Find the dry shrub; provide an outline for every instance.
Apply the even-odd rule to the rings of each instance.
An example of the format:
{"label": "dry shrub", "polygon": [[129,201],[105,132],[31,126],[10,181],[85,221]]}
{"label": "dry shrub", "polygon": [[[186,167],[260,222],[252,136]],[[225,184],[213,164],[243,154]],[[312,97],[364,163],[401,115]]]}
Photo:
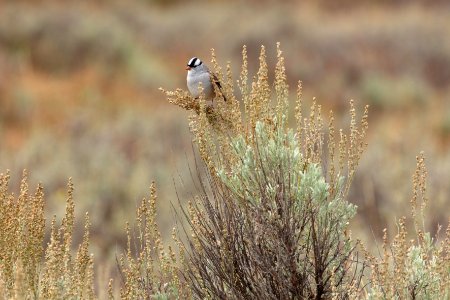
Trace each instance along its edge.
{"label": "dry shrub", "polygon": [[244,299],[349,298],[359,295],[363,264],[359,264],[355,248],[357,243],[351,239],[348,229],[349,222],[356,212],[356,207],[345,200],[352,178],[365,145],[364,140],[367,128],[367,108],[358,127],[354,105],[351,101],[351,120],[349,133],[340,130],[337,141],[331,112],[329,125],[325,127],[320,106],[313,102],[309,117],[303,118],[301,87],[299,82],[296,105],[296,130],[287,127],[289,105],[284,60],[278,43],[273,93],[268,77],[265,48],[261,48],[259,69],[253,82],[248,83],[247,57],[246,48],[243,49],[243,66],[238,84],[243,101],[236,100],[229,64],[224,75],[217,63],[213,51],[212,60],[213,69],[221,79],[227,101],[220,96],[215,99],[213,105],[207,104],[202,96],[197,100],[182,90],[164,91],[171,103],[195,112],[190,116],[190,126],[201,157],[209,173],[199,196],[192,201],[188,210],[184,212],[192,231],[186,246],[188,262],[185,276],[197,298]]}
{"label": "dry shrub", "polygon": [[408,241],[408,235],[405,216],[398,221],[398,233],[390,244],[389,242],[386,228],[384,232],[382,251],[378,257],[374,257],[366,251],[366,258],[370,266],[369,288],[367,298],[372,299],[448,299],[450,295],[450,222],[447,228],[444,239],[440,240],[439,233],[442,227],[439,227],[436,237],[432,238],[430,233],[426,231],[424,213],[428,200],[426,194],[426,182],[427,172],[425,166],[425,158],[422,152],[417,158],[416,170],[413,176],[413,196],[411,200],[411,213],[415,230],[415,238]]}
{"label": "dry shrub", "polygon": [[[156,204],[157,198],[155,185],[153,182],[150,188],[150,195],[148,199],[144,198],[137,210],[136,215],[136,223],[135,230],[131,230],[128,222],[126,228],[128,241],[126,254],[121,255],[118,263],[122,284],[120,291],[120,299],[172,299],[179,298],[186,299],[190,297],[190,292],[189,287],[181,283],[179,276],[179,262],[173,249],[169,246],[167,252],[164,248],[160,232],[156,223]],[[112,282],[110,282],[110,298],[113,298],[112,291]],[[178,241],[174,233],[174,240]]]}
{"label": "dry shrub", "polygon": [[34,194],[30,194],[28,188],[26,171],[24,173],[20,188],[20,193],[18,197],[10,193],[8,189],[10,178],[9,171],[5,174],[0,174],[0,225],[2,229],[0,232],[0,273],[1,285],[0,292],[3,298],[8,298],[17,296],[17,292],[33,295],[39,295],[39,269],[41,266],[41,261],[44,250],[42,245],[43,241],[45,222],[43,210],[44,210],[43,188],[39,185]]}
{"label": "dry shrub", "polygon": [[89,218],[86,214],[85,231],[83,240],[74,256],[72,252],[72,241],[74,222],[73,186],[70,180],[68,186],[68,197],[66,203],[66,211],[60,227],[56,226],[56,217],[52,218],[50,242],[44,250],[43,244],[45,226],[44,211],[44,195],[42,186],[39,184],[34,194],[30,194],[27,181],[27,173],[24,171],[18,198],[8,190],[10,178],[9,171],[5,174],[0,174],[0,220],[1,224],[0,239],[0,294],[3,299],[64,299],[69,298],[94,299],[93,278],[93,257],[88,253],[89,241]]}

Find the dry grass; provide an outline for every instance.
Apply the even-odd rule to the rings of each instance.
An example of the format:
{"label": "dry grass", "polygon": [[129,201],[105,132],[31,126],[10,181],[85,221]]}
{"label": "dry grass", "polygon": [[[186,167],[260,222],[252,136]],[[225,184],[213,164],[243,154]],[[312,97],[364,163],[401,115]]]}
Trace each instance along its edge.
{"label": "dry grass", "polygon": [[0,212],[3,230],[0,235],[1,256],[0,261],[0,292],[3,299],[54,299],[71,298],[94,299],[94,281],[93,258],[88,252],[89,244],[89,218],[86,214],[84,237],[74,256],[72,242],[74,223],[73,185],[69,180],[68,195],[66,203],[66,211],[60,226],[56,226],[56,216],[52,218],[50,242],[43,248],[45,223],[44,214],[44,195],[42,185],[38,186],[34,194],[29,193],[26,171],[23,175],[18,198],[10,193],[8,188],[10,177],[9,172],[0,175]]}
{"label": "dry grass", "polygon": [[[175,252],[170,246],[165,250],[160,232],[156,223],[156,206],[157,196],[154,182],[150,188],[150,195],[148,199],[143,199],[137,211],[136,220],[136,230],[132,230],[127,223],[127,249],[125,254],[121,255],[118,262],[122,284],[120,291],[120,299],[173,299],[177,298],[186,299],[190,298],[190,287],[185,283],[181,283],[179,267],[183,264],[178,262]],[[173,233],[174,240],[177,241],[176,233]]]}

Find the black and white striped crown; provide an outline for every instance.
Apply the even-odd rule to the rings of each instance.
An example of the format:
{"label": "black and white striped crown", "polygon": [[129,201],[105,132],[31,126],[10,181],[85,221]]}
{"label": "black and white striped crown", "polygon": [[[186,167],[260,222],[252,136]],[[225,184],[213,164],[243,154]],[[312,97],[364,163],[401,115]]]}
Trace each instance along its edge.
{"label": "black and white striped crown", "polygon": [[203,63],[202,62],[199,58],[195,57],[194,57],[190,59],[187,65],[189,67],[194,68],[199,66]]}

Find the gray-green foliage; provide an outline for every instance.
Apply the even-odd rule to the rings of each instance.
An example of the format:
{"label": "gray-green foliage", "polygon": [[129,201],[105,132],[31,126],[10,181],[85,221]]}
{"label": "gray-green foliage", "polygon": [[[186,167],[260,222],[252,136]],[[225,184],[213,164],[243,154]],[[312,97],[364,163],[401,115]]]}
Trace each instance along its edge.
{"label": "gray-green foliage", "polygon": [[[264,123],[258,122],[256,125],[255,136],[257,149],[246,141],[245,137],[241,135],[234,139],[231,143],[235,155],[240,158],[232,167],[231,172],[227,172],[224,167],[219,171],[219,175],[223,182],[238,196],[257,205],[260,201],[260,188],[264,188],[266,193],[270,195],[274,194],[279,181],[296,183],[300,182],[300,177],[301,172],[295,172],[289,173],[290,170],[301,170],[303,166],[302,156],[292,129],[285,133],[280,132],[274,136]],[[264,176],[267,180],[264,187],[260,187],[260,181]],[[300,189],[296,189],[293,194],[298,193]],[[278,178],[279,173],[285,178]]]}
{"label": "gray-green foliage", "polygon": [[243,200],[251,202],[255,206],[261,202],[261,193],[264,192],[265,197],[274,198],[280,183],[289,187],[288,199],[294,202],[296,209],[300,211],[304,208],[306,202],[311,201],[312,205],[318,209],[319,217],[323,219],[334,216],[339,216],[340,228],[345,229],[348,222],[356,213],[356,206],[342,199],[342,189],[344,177],[340,176],[338,180],[338,192],[333,199],[329,199],[329,185],[325,179],[321,168],[318,164],[306,162],[303,158],[298,142],[293,130],[289,129],[285,132],[279,130],[275,132],[262,122],[257,122],[255,132],[256,148],[247,142],[246,138],[242,134],[232,141],[232,147],[235,156],[241,158],[228,170],[223,166],[219,171],[219,176],[225,185],[237,196]]}
{"label": "gray-green foliage", "polygon": [[[234,156],[240,158],[229,166],[221,168],[218,173],[220,179],[232,193],[234,197],[242,206],[259,207],[267,208],[267,212],[271,219],[275,220],[283,218],[280,208],[279,198],[281,193],[284,201],[291,202],[286,206],[293,208],[290,218],[308,220],[304,222],[293,222],[304,227],[294,229],[297,243],[295,254],[304,259],[297,259],[298,270],[307,270],[306,274],[314,274],[315,264],[314,260],[319,254],[314,252],[318,245],[329,253],[338,254],[338,260],[333,255],[321,257],[321,262],[325,276],[336,276],[340,280],[347,281],[343,262],[348,259],[354,248],[354,243],[344,235],[350,221],[356,213],[356,206],[346,201],[343,194],[344,177],[340,176],[335,179],[337,186],[337,192],[330,195],[330,185],[326,180],[320,165],[306,161],[299,145],[297,138],[292,129],[279,129],[275,130],[263,122],[257,122],[253,137],[238,136],[231,141]],[[306,279],[313,282],[313,278]]]}
{"label": "gray-green foliage", "polygon": [[[450,269],[444,270],[447,274],[443,276],[438,268],[442,267],[445,268],[446,261],[442,261],[443,250],[437,245],[435,240],[431,236],[429,232],[423,234],[423,243],[415,245],[413,244],[403,251],[393,250],[392,266],[394,269],[388,271],[387,280],[379,282],[373,282],[368,294],[368,299],[425,299],[429,300],[436,299],[450,299],[450,290],[448,287],[448,278],[450,273]],[[388,282],[390,274],[394,274],[394,284]],[[394,248],[402,248],[398,246]]]}

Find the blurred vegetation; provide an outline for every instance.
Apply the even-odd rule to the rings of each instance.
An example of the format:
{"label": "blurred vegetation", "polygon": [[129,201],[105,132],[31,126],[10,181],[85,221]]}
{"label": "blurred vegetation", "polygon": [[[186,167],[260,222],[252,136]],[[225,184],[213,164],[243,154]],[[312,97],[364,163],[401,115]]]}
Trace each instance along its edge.
{"label": "blurred vegetation", "polygon": [[[359,206],[359,213],[354,221],[357,235],[374,243],[372,231],[380,238],[383,227],[394,227],[392,220],[407,211],[411,190],[410,176],[415,166],[414,155],[423,149],[427,153],[430,197],[428,225],[433,230],[448,219],[450,180],[450,9],[447,1],[351,1],[338,2],[316,1],[259,2],[193,1],[188,4],[180,1],[97,1],[1,1],[0,9],[0,170],[12,169],[12,189],[18,190],[21,169],[31,169],[30,182],[43,181],[49,196],[47,218],[55,213],[62,214],[65,202],[66,178],[73,177],[80,212],[90,211],[92,246],[107,259],[111,259],[116,249],[125,247],[125,239],[121,233],[126,221],[133,218],[135,209],[153,179],[157,182],[161,201],[159,220],[163,236],[168,236],[171,227],[170,204],[176,197],[172,178],[189,178],[188,161],[192,155],[191,138],[182,112],[168,105],[157,90],[158,86],[185,87],[184,65],[191,56],[198,56],[208,63],[209,48],[217,48],[223,64],[228,60],[239,63],[241,47],[245,43],[249,53],[257,53],[260,44],[266,44],[270,53],[277,40],[283,44],[290,87],[295,88],[297,78],[303,81],[305,102],[312,102],[313,95],[319,99],[325,110],[335,109],[337,126],[348,120],[341,113],[351,98],[358,99],[357,106],[372,105],[371,126],[368,133],[369,149],[362,158],[348,201]],[[188,180],[177,189],[181,198],[194,192],[193,184]],[[254,54],[248,68],[253,75],[258,63]],[[75,240],[81,243],[83,232],[79,230],[74,233]],[[273,55],[268,57],[269,65],[274,65]]]}

